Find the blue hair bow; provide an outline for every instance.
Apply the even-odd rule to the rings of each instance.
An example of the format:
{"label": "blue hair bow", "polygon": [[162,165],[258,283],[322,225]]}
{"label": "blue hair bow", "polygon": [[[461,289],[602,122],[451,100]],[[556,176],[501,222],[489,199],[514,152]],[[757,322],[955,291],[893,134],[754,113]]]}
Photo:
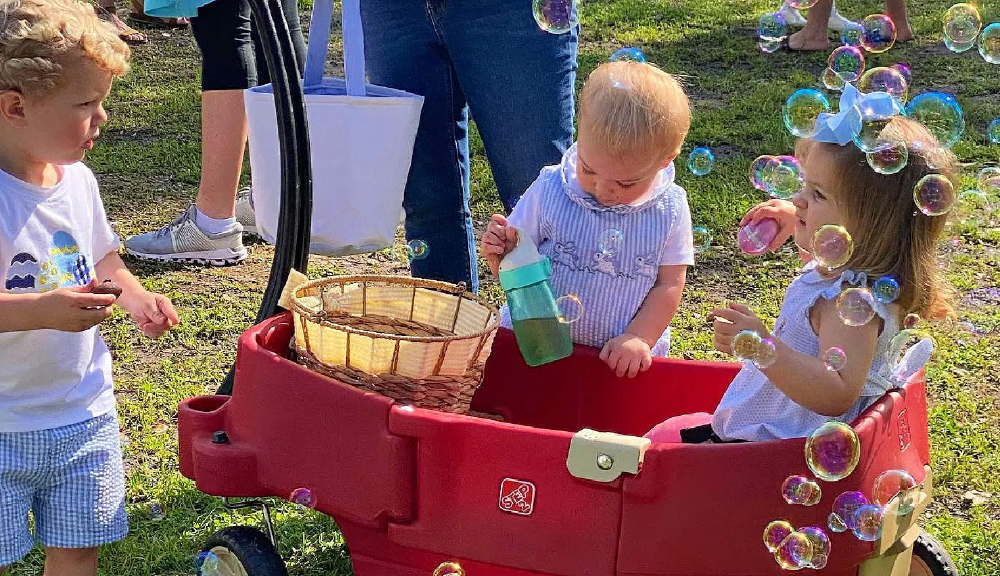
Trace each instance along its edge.
{"label": "blue hair bow", "polygon": [[888,92],[861,93],[850,83],[844,85],[839,105],[839,110],[836,114],[822,113],[817,117],[816,128],[812,139],[820,142],[835,143],[842,146],[852,142],[861,131],[863,122],[872,120],[885,119],[900,114],[903,110],[898,100]]}

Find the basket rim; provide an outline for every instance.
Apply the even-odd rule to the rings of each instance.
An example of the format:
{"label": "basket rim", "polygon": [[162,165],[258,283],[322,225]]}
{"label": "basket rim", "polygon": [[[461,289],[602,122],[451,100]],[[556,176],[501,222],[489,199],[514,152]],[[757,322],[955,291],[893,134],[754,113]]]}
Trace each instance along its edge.
{"label": "basket rim", "polygon": [[[317,324],[332,327],[345,332],[374,338],[423,343],[430,343],[477,339],[488,335],[498,329],[500,324],[500,313],[497,307],[479,295],[469,292],[464,285],[432,280],[395,275],[337,275],[309,281],[295,288],[291,296],[292,312],[303,316]],[[367,281],[387,283],[395,283],[416,288],[428,288],[453,295],[459,298],[471,300],[484,307],[491,313],[492,319],[486,326],[477,332],[465,335],[439,336],[412,336],[370,331],[338,323],[326,317],[316,319],[317,314],[300,303],[300,292],[312,288],[325,285],[340,285]]]}

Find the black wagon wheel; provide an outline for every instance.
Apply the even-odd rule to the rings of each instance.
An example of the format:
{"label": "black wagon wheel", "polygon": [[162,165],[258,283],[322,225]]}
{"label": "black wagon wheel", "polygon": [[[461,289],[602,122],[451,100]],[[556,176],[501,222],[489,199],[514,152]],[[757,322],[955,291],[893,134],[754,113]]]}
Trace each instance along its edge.
{"label": "black wagon wheel", "polygon": [[958,570],[948,552],[935,538],[925,531],[921,531],[913,546],[913,550],[909,572],[909,576],[958,576]]}
{"label": "black wagon wheel", "polygon": [[199,576],[287,576],[285,564],[267,536],[259,530],[244,526],[227,527],[212,535],[207,541],[198,561],[197,572]]}

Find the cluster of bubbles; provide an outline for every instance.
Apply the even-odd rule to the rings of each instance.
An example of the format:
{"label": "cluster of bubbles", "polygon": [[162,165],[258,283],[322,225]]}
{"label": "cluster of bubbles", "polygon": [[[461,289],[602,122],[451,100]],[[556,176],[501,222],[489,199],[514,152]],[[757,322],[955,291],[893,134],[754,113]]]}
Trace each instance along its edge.
{"label": "cluster of bubbles", "polygon": [[946,12],[943,19],[943,42],[949,50],[958,53],[966,52],[978,43],[978,51],[985,61],[992,64],[1000,64],[1000,23],[994,23],[983,28],[980,13],[975,5],[967,3],[954,4]]}
{"label": "cluster of bubbles", "polygon": [[704,147],[697,147],[690,153],[687,165],[690,172],[696,176],[705,176],[711,172],[715,163],[715,157],[711,149]]}
{"label": "cluster of bubbles", "polygon": [[782,486],[782,496],[788,504],[807,506],[813,506],[819,503],[822,495],[822,491],[818,483],[802,475],[794,475],[787,477]]}
{"label": "cluster of bubbles", "polygon": [[584,307],[580,298],[574,294],[567,294],[556,299],[556,304],[558,312],[558,321],[565,324],[571,324],[579,320],[582,316],[584,311]]}
{"label": "cluster of bubbles", "polygon": [[778,50],[788,34],[788,26],[784,17],[779,13],[772,13],[761,16],[758,22],[758,45],[761,51],[765,53],[772,53]]}
{"label": "cluster of bubbles", "polygon": [[567,34],[579,24],[579,0],[532,0],[532,10],[535,21],[541,30],[554,34]]}
{"label": "cluster of bubbles", "polygon": [[777,358],[776,346],[772,338],[762,336],[755,330],[742,330],[733,337],[732,344],[733,355],[741,362],[750,362],[760,369],[765,369],[773,364]]}
{"label": "cluster of bubbles", "polygon": [[751,165],[750,172],[750,180],[754,188],[766,192],[773,198],[788,199],[802,189],[804,181],[804,172],[797,158],[789,155],[775,156],[763,155],[756,158]]}
{"label": "cluster of bubbles", "polygon": [[797,530],[788,522],[784,520],[777,520],[768,524],[763,533],[764,542],[769,552],[773,554],[776,561],[784,570],[800,570],[806,568],[820,570],[826,567],[831,547],[830,539],[820,527],[804,527]]}

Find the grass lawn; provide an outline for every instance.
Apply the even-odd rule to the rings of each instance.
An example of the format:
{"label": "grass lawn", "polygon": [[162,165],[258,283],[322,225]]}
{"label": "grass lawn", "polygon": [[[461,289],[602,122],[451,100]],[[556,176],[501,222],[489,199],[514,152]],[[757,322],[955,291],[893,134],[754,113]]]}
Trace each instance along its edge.
{"label": "grass lawn", "polygon": [[[690,358],[722,358],[712,347],[706,312],[728,298],[744,301],[764,316],[775,317],[784,288],[796,269],[792,251],[752,261],[737,252],[733,238],[739,215],[763,197],[747,183],[748,166],[755,155],[790,153],[794,141],[781,124],[780,111],[785,98],[798,87],[815,86],[828,54],[758,53],[754,39],[757,18],[780,0],[600,0],[582,5],[581,79],[617,47],[641,44],[651,62],[684,77],[696,111],[684,156],[698,144],[713,147],[718,163],[709,176],[697,178],[678,165],[679,182],[687,188],[695,222],[712,230],[713,246],[691,271],[682,307],[674,322],[674,354]],[[251,324],[263,292],[273,250],[267,244],[251,243],[249,260],[242,266],[220,269],[129,263],[147,286],[172,297],[183,323],[160,341],[145,340],[120,310],[102,329],[116,359],[115,372],[126,455],[130,536],[102,552],[100,574],[121,576],[193,574],[193,558],[211,532],[232,524],[258,524],[258,514],[226,511],[219,500],[203,494],[177,472],[176,407],[183,398],[214,392],[235,357],[237,336]],[[984,334],[938,330],[939,355],[928,371],[932,452],[936,493],[923,525],[949,548],[963,576],[992,576],[1000,572],[1000,359],[1000,297],[983,289],[1000,286],[1000,231],[982,229],[942,247],[942,263],[963,295],[959,314]],[[195,196],[199,173],[199,57],[190,33],[149,29],[151,43],[134,49],[134,71],[116,85],[109,103],[114,113],[98,146],[86,159],[99,176],[109,216],[122,236],[146,231],[175,217]],[[909,1],[917,40],[869,58],[869,67],[909,61],[914,73],[913,93],[934,90],[954,92],[965,111],[968,128],[955,150],[968,166],[968,178],[982,162],[997,163],[1000,147],[986,145],[985,128],[1000,112],[1000,68],[986,64],[975,50],[953,55],[941,43],[941,16],[951,2],[944,0]],[[350,575],[350,558],[334,523],[325,516],[279,503],[274,514],[280,549],[294,575]],[[387,252],[344,259],[313,258],[309,274],[315,276],[352,271],[403,272],[406,267]],[[473,181],[475,218],[481,222],[500,207],[480,142],[474,140]],[[855,20],[882,8],[875,0],[840,0],[839,11]],[[40,573],[42,554],[37,550],[9,571],[18,576]],[[983,22],[1000,21],[1000,3],[982,2]],[[996,495],[972,506],[969,490]],[[499,299],[497,285],[488,282],[486,292]]]}

